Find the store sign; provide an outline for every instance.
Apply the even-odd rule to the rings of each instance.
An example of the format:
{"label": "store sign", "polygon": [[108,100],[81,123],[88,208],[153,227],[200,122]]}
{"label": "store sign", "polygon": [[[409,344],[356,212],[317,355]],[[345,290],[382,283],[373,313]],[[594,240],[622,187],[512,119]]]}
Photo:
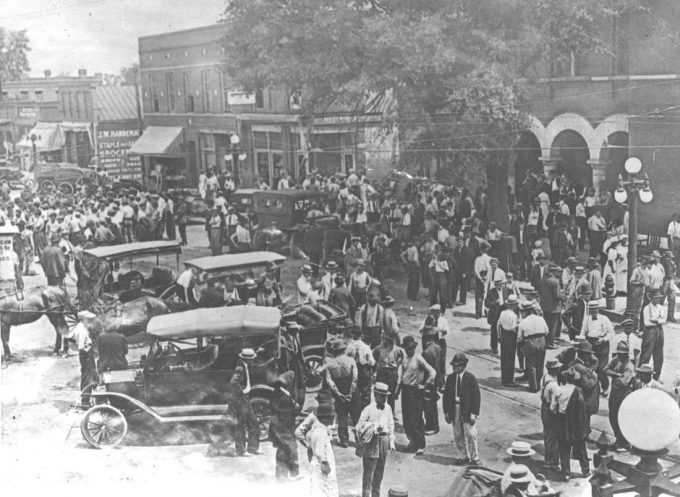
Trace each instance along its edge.
{"label": "store sign", "polygon": [[121,179],[142,180],[141,161],[140,155],[129,155],[127,151],[142,133],[139,129],[125,129],[109,130],[97,129],[97,142],[99,165],[100,169],[106,173],[111,178],[117,180]]}
{"label": "store sign", "polygon": [[19,107],[18,110],[18,117],[21,119],[31,119],[33,120],[37,119],[37,112],[35,108],[33,107]]}
{"label": "store sign", "polygon": [[15,227],[13,230],[2,227],[0,234],[0,296],[8,295],[16,291],[15,284],[14,258],[13,253],[13,240],[14,234],[19,232]]}
{"label": "store sign", "polygon": [[249,93],[241,91],[232,91],[227,94],[228,105],[254,105],[256,102],[256,98],[254,93]]}

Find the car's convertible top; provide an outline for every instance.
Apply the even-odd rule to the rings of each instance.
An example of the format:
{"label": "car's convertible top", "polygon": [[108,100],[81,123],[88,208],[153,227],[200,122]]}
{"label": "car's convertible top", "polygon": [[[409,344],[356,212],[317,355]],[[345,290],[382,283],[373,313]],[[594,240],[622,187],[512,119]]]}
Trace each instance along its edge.
{"label": "car's convertible top", "polygon": [[178,313],[153,317],[149,322],[147,328],[148,334],[161,339],[187,338],[271,335],[277,331],[281,320],[281,313],[278,308],[248,305],[212,308],[201,308]]}

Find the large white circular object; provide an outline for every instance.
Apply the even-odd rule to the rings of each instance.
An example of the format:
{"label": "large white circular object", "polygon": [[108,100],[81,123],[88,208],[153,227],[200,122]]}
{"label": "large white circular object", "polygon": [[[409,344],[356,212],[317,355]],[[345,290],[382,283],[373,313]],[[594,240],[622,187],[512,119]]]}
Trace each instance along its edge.
{"label": "large white circular object", "polygon": [[622,402],[618,416],[621,432],[630,444],[637,449],[652,452],[664,449],[677,440],[680,434],[680,408],[674,399],[669,395],[661,390],[650,388],[633,391]]}
{"label": "large white circular object", "polygon": [[628,174],[637,174],[641,171],[642,167],[642,162],[636,157],[629,157],[624,164],[624,168]]}

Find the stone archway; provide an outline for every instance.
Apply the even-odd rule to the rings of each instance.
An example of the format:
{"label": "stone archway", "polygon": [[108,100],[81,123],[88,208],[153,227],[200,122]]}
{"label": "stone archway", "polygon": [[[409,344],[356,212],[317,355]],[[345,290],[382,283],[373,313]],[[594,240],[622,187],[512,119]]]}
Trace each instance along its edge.
{"label": "stone archway", "polygon": [[564,173],[574,184],[577,195],[581,194],[584,188],[592,186],[593,182],[592,169],[588,162],[591,157],[587,141],[583,136],[576,131],[569,129],[558,132],[551,145],[550,154],[550,159],[557,162],[557,170],[558,174]]}

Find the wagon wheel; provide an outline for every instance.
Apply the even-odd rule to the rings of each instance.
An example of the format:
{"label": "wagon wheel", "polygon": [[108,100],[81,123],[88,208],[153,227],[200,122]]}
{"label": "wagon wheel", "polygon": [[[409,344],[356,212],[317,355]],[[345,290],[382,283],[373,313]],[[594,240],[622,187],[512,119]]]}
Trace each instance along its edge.
{"label": "wagon wheel", "polygon": [[40,183],[40,187],[42,190],[51,191],[55,189],[55,184],[50,180],[44,180]]}
{"label": "wagon wheel", "polygon": [[79,322],[79,321],[76,313],[70,313],[66,312],[63,314],[64,320],[70,332]]}
{"label": "wagon wheel", "polygon": [[74,188],[72,184],[68,182],[65,181],[58,184],[58,190],[62,193],[66,195],[70,195],[74,192]]}
{"label": "wagon wheel", "polygon": [[266,441],[269,437],[269,428],[271,417],[271,411],[269,407],[269,403],[266,399],[259,397],[255,397],[250,400],[250,405],[257,419],[259,428],[259,439],[261,442]]}
{"label": "wagon wheel", "polygon": [[320,390],[323,380],[320,370],[321,368],[323,359],[319,356],[309,356],[304,359],[305,373],[305,382],[306,392],[311,393]]}
{"label": "wagon wheel", "polygon": [[113,447],[119,444],[126,435],[128,428],[127,420],[120,410],[112,406],[105,404],[97,405],[89,409],[81,421],[81,432],[85,440],[94,448],[101,449]]}

